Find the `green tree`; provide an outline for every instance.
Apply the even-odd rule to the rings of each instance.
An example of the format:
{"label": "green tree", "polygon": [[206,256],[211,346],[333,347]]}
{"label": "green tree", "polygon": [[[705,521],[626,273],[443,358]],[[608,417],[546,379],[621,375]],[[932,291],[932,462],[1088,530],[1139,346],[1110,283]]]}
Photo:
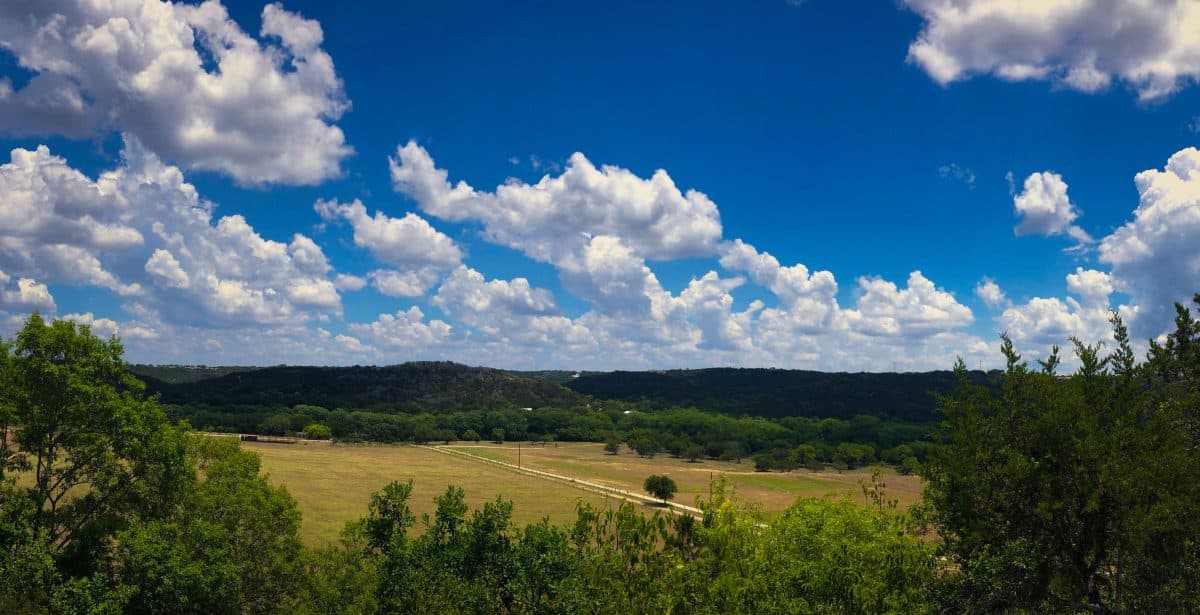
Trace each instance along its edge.
{"label": "green tree", "polygon": [[605,441],[604,450],[605,454],[614,455],[619,454],[621,443],[620,439],[615,436],[611,436]]}
{"label": "green tree", "polygon": [[282,436],[288,433],[291,429],[291,420],[286,414],[275,414],[268,417],[259,425],[258,432],[267,435]]}
{"label": "green tree", "polygon": [[327,440],[332,437],[332,433],[329,427],[320,423],[311,423],[304,427],[303,432],[305,438],[313,440]]}
{"label": "green tree", "polygon": [[[1101,358],[1098,346],[1072,340],[1080,368],[1067,379],[1056,376],[1057,349],[1034,370],[1021,360],[1007,336],[1001,338],[1007,366],[997,391],[971,383],[961,360],[956,366],[959,389],[939,402],[945,417],[942,439],[919,469],[926,481],[927,512],[955,572],[946,576],[945,608],[957,611],[999,610],[1117,612],[1187,612],[1197,608],[1196,549],[1200,534],[1192,520],[1200,510],[1200,464],[1184,425],[1188,411],[1186,399],[1168,399],[1139,383],[1123,323],[1114,315],[1118,351]],[[1170,352],[1156,358],[1169,366],[1164,373],[1178,375],[1192,369],[1186,343],[1176,342]],[[1152,350],[1146,373],[1161,369]],[[1191,321],[1180,318],[1180,330],[1192,329]],[[1179,338],[1195,335],[1180,331]]]}
{"label": "green tree", "polygon": [[195,435],[188,437],[188,459],[194,466],[197,480],[176,508],[163,518],[136,525],[119,534],[112,553],[108,557],[112,599],[127,613],[263,613],[289,609],[300,585],[302,546],[298,536],[300,516],[295,502],[284,487],[271,485],[261,473],[259,455],[240,449],[236,440]]}
{"label": "green tree", "polygon": [[[0,468],[0,524],[0,558],[53,559],[56,569],[66,577],[81,578],[94,572],[98,556],[117,532],[141,520],[160,517],[178,503],[188,471],[183,440],[169,424],[155,402],[144,397],[144,385],[128,373],[119,339],[100,340],[87,328],[65,320],[48,323],[34,313],[13,340],[0,342],[0,421],[2,425]],[[12,480],[17,473],[24,479],[19,485]]]}
{"label": "green tree", "polygon": [[674,496],[677,491],[677,485],[670,477],[663,475],[651,475],[644,480],[644,490],[665,503]]}

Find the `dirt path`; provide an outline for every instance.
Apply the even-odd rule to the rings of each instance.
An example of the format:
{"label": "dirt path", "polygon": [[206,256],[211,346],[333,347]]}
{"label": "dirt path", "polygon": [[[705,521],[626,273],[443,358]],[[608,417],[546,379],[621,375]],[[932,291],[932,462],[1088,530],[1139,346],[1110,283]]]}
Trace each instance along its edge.
{"label": "dirt path", "polygon": [[422,446],[422,447],[445,454],[463,457],[479,462],[499,466],[518,473],[566,484],[585,491],[613,497],[636,504],[657,506],[676,514],[685,514],[698,518],[702,517],[702,511],[694,507],[667,501],[666,506],[659,500],[646,495],[604,485],[567,476],[519,466],[511,463],[486,458],[461,451],[439,446]]}

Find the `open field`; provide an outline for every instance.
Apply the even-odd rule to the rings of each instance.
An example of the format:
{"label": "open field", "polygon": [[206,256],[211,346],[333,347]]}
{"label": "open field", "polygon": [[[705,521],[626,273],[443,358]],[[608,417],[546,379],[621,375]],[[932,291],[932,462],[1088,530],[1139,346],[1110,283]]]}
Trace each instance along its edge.
{"label": "open field", "polygon": [[297,501],[303,516],[301,535],[308,544],[321,544],[334,541],[346,522],[366,515],[371,494],[391,481],[413,479],[414,485],[410,506],[417,515],[434,512],[433,498],[442,493],[450,483],[465,489],[467,503],[474,508],[500,495],[514,502],[514,520],[523,524],[548,516],[555,522],[574,521],[576,501],[581,499],[598,506],[604,506],[607,498],[562,484],[523,475],[501,468],[419,447],[379,445],[339,445],[315,441],[302,441],[295,444],[242,443],[243,448],[261,454],[263,471],[275,482],[284,484]]}
{"label": "open field", "polygon": [[[649,459],[639,457],[624,446],[618,455],[605,454],[600,443],[561,443],[535,446],[520,445],[521,466],[574,477],[632,491],[640,491],[644,480],[649,474],[667,474],[680,486],[675,501],[693,505],[696,496],[707,493],[710,479],[723,474],[735,485],[740,500],[759,503],[768,518],[788,507],[799,497],[840,497],[846,495],[863,501],[860,481],[869,481],[872,469],[866,468],[840,472],[833,470],[814,472],[799,470],[788,473],[755,473],[752,461],[744,459],[741,463],[706,460],[695,463],[662,455]],[[921,485],[919,477],[901,475],[889,468],[880,468],[880,476],[889,499],[896,499],[903,510],[920,500]],[[518,444],[460,443],[449,448],[491,459],[517,463]]]}

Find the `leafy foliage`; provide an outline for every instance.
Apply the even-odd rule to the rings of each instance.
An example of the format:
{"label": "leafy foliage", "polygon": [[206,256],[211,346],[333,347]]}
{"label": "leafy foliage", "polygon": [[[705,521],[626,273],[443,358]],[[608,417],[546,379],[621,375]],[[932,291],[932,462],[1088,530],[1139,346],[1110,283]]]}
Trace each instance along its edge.
{"label": "leafy foliage", "polygon": [[[953,373],[944,371],[921,373],[833,373],[798,370],[729,368],[632,372],[589,373],[567,381],[564,385],[577,392],[600,399],[643,402],[652,407],[691,407],[738,416],[744,415],[773,418],[788,417],[808,417],[849,419],[857,415],[867,415],[909,422],[923,422],[937,420],[936,405],[930,393],[944,393],[953,389],[956,381]],[[978,383],[986,380],[983,372],[973,372],[970,377]]]}
{"label": "leafy foliage", "polygon": [[645,479],[643,487],[646,492],[665,502],[670,499],[673,498],[678,489],[676,484],[670,477],[663,475],[651,475]]}
{"label": "leafy foliage", "polygon": [[1145,366],[1135,365],[1124,324],[1114,315],[1116,351],[1102,358],[1099,347],[1072,340],[1081,367],[1072,377],[1057,377],[1057,349],[1035,370],[1022,361],[1007,336],[1002,340],[1007,366],[998,394],[970,382],[960,361],[958,391],[942,400],[945,443],[935,448],[921,471],[927,481],[926,499],[929,516],[958,572],[947,576],[947,602],[953,610],[1003,610],[1117,612],[1190,612],[1199,607],[1195,567],[1200,532],[1192,521],[1200,510],[1200,461],[1195,434],[1184,428],[1197,409],[1193,375],[1200,366],[1191,350],[1200,333],[1181,306],[1178,331],[1167,345],[1155,348]]}

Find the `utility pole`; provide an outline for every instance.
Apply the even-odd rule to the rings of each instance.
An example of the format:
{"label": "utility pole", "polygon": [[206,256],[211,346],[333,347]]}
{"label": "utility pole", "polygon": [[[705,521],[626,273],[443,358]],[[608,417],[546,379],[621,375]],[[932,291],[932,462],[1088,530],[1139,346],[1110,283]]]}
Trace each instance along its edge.
{"label": "utility pole", "polygon": [[518,441],[518,467],[520,470],[521,466],[521,443],[522,442]]}

